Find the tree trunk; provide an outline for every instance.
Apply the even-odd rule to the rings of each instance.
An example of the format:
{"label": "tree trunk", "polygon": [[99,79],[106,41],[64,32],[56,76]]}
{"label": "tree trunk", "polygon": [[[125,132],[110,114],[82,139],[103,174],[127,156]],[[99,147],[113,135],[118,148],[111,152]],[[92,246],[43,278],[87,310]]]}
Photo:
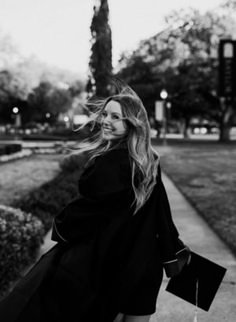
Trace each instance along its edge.
{"label": "tree trunk", "polygon": [[181,131],[183,135],[184,138],[189,138],[189,122],[190,122],[189,118],[186,118],[182,120],[181,125],[182,130]]}
{"label": "tree trunk", "polygon": [[229,142],[230,140],[231,119],[233,115],[233,110],[232,105],[226,104],[225,102],[221,102],[222,106],[222,117],[220,123],[220,127],[219,142]]}
{"label": "tree trunk", "polygon": [[219,141],[222,142],[229,142],[230,140],[230,127],[225,125],[221,127],[220,126],[220,130]]}

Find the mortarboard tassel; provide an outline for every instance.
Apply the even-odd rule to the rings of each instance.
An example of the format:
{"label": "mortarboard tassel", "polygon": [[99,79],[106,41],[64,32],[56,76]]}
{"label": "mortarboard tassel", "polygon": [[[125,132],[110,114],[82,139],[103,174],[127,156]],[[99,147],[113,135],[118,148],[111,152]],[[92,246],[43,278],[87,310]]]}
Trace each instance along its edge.
{"label": "mortarboard tassel", "polygon": [[195,307],[195,313],[193,322],[198,322],[197,315],[198,317],[198,298],[199,286],[199,282],[197,279],[196,284],[196,292]]}

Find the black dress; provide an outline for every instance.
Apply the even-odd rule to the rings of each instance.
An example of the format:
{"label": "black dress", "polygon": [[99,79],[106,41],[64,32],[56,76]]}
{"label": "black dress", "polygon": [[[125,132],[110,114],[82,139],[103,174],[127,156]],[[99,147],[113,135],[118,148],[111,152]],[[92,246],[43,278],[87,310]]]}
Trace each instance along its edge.
{"label": "black dress", "polygon": [[134,195],[132,186],[131,166],[127,148],[121,147],[96,158],[95,162],[90,163],[84,171],[78,182],[79,196],[65,207],[55,218],[53,225],[52,239],[58,242],[55,246],[46,253],[41,258],[26,276],[19,281],[15,288],[0,304],[0,316],[1,322],[65,322],[112,322],[119,312],[129,315],[144,315],[153,314],[156,309],[156,300],[163,276],[163,266],[168,276],[178,271],[178,264],[175,253],[183,246],[179,240],[177,230],[172,220],[167,196],[159,173],[155,187],[150,197],[144,206],[134,216]]}

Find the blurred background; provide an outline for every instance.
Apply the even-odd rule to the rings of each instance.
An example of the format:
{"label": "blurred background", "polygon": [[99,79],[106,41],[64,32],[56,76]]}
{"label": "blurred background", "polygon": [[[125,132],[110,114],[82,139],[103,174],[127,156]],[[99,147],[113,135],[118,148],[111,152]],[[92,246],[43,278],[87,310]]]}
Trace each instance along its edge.
{"label": "blurred background", "polygon": [[69,134],[72,125],[79,125],[85,121],[87,111],[83,109],[83,102],[92,95],[103,96],[111,94],[110,76],[117,76],[133,87],[143,100],[148,112],[154,136],[178,135],[182,137],[199,136],[208,137],[225,141],[235,138],[235,116],[231,94],[226,96],[219,92],[219,60],[219,42],[224,39],[233,40],[236,32],[235,1],[198,1],[184,0],[176,2],[169,0],[165,1],[165,6],[154,0],[141,1],[123,0],[118,2],[114,0],[106,1],[62,0],[58,1],[0,0],[1,11],[0,16],[0,138],[7,136],[16,136],[23,139],[46,134],[61,136]]}
{"label": "blurred background", "polygon": [[[113,93],[112,79],[119,78],[132,87],[142,99],[147,110],[151,126],[152,143],[159,153],[163,170],[209,225],[231,250],[236,255],[236,111],[236,0],[167,0],[163,1],[151,0],[140,1],[127,0],[0,0],[0,296],[6,294],[36,259],[50,245],[50,230],[53,217],[77,194],[77,181],[87,156],[67,155],[77,142],[89,136],[88,127],[79,132],[73,131],[88,120],[89,112],[85,107],[86,100],[93,97],[104,97]],[[231,279],[225,284],[230,299],[235,299],[235,280]],[[224,310],[216,311],[216,315],[226,314]],[[219,256],[215,250],[213,256]],[[235,265],[232,259],[230,266]],[[235,317],[228,321],[235,321]]]}

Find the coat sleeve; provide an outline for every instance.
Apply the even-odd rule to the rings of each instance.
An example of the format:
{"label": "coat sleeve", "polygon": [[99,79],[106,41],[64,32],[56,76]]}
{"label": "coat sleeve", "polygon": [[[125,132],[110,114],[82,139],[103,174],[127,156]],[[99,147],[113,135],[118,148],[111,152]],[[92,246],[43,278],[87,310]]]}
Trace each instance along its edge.
{"label": "coat sleeve", "polygon": [[97,158],[95,162],[84,171],[79,180],[79,197],[73,200],[54,218],[53,223],[52,240],[60,242],[68,242],[78,240],[86,240],[92,238],[101,225],[109,218],[117,213],[121,212],[124,207],[129,207],[130,203],[132,186],[130,182],[131,177],[129,163],[123,152],[113,151],[108,154]]}
{"label": "coat sleeve", "polygon": [[182,241],[179,237],[179,233],[175,224],[173,220],[170,206],[168,198],[165,187],[161,178],[161,170],[159,166],[157,185],[157,194],[159,195],[158,210],[158,226],[159,228],[158,233],[159,241],[160,241],[163,264],[164,269],[167,277],[171,277],[178,274],[182,270],[183,266],[187,261],[189,256],[189,249]]}

